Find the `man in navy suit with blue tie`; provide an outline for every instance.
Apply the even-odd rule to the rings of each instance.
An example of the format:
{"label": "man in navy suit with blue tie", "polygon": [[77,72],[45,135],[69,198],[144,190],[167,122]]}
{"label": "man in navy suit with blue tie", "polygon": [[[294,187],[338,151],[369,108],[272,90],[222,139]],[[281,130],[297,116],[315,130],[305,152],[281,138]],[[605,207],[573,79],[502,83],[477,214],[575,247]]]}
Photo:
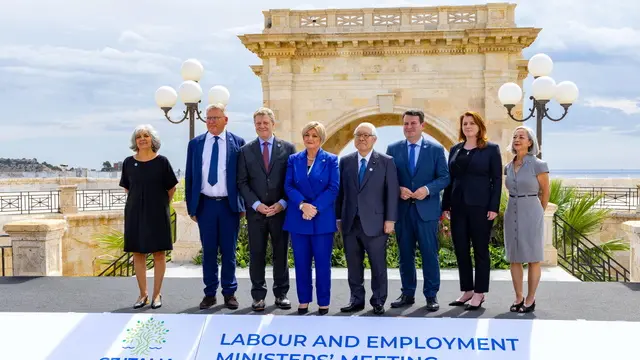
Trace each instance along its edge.
{"label": "man in navy suit with blue tie", "polygon": [[[228,120],[224,105],[220,104],[212,104],[206,108],[206,123],[208,132],[192,139],[188,145],[185,178],[185,195],[188,213],[198,224],[203,253],[202,265],[205,296],[200,304],[200,309],[207,309],[217,303],[216,292],[220,282],[225,305],[228,309],[238,309],[238,302],[235,296],[237,282],[235,274],[236,262],[235,256],[240,217],[245,210],[243,201],[239,194],[236,178],[238,156],[245,140],[226,130]],[[221,254],[221,276],[218,280],[218,248]]]}
{"label": "man in navy suit with blue tie", "polygon": [[400,201],[398,207],[398,221],[395,227],[399,250],[399,263],[402,288],[402,295],[390,306],[396,308],[414,304],[417,284],[417,277],[415,263],[415,250],[417,242],[422,258],[423,275],[424,281],[423,293],[426,298],[428,311],[437,311],[439,307],[437,296],[440,286],[440,275],[438,251],[438,230],[441,213],[440,194],[449,184],[449,174],[443,146],[435,142],[425,139],[422,134],[425,125],[424,112],[417,110],[408,110],[403,115],[403,129],[406,140],[399,141],[388,146],[387,154],[394,158],[398,174],[400,189]]}
{"label": "man in navy suit with blue tie", "polygon": [[399,187],[396,167],[391,157],[373,150],[377,137],[376,128],[370,123],[365,122],[358,125],[354,132],[354,141],[357,151],[341,158],[339,168],[341,178],[339,195],[336,204],[336,214],[343,236],[344,247],[348,270],[348,280],[351,294],[349,304],[341,308],[341,312],[352,312],[364,309],[365,298],[364,277],[364,257],[366,252],[370,263],[372,295],[370,299],[374,314],[380,315],[384,313],[384,307],[387,297],[388,282],[387,278],[386,251],[388,237],[393,231],[397,216],[399,197]]}

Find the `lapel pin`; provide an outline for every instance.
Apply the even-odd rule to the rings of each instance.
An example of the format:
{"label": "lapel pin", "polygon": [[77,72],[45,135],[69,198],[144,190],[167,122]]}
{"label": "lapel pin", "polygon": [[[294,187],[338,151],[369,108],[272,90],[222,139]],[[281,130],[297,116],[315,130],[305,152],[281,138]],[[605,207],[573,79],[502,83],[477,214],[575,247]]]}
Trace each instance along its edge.
{"label": "lapel pin", "polygon": [[138,166],[138,163],[134,163],[134,166]]}
{"label": "lapel pin", "polygon": [[327,160],[323,159],[322,162],[325,162]]}
{"label": "lapel pin", "polygon": [[369,171],[373,171],[373,168],[370,168]]}
{"label": "lapel pin", "polygon": [[281,147],[281,144],[279,143],[278,142],[277,147]]}

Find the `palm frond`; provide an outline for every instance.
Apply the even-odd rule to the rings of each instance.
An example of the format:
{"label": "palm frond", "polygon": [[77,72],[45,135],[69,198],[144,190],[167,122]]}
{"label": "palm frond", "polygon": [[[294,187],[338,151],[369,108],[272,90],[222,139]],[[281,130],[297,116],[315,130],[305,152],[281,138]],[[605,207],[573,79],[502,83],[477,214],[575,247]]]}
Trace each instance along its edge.
{"label": "palm frond", "polygon": [[550,186],[550,193],[549,202],[559,206],[557,211],[558,215],[562,215],[570,204],[576,198],[577,194],[575,187],[566,187],[562,186],[562,179],[552,179]]}
{"label": "palm frond", "polygon": [[586,194],[575,195],[567,205],[562,215],[565,220],[569,224],[578,232],[585,235],[589,235],[599,230],[600,226],[612,210],[606,209],[601,209],[593,207],[600,201],[602,196],[585,193]]}

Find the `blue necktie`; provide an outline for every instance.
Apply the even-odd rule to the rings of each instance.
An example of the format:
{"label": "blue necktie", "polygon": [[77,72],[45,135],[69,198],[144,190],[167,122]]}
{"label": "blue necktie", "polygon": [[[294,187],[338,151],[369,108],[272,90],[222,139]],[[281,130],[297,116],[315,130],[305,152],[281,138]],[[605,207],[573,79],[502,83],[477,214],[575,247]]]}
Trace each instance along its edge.
{"label": "blue necktie", "polygon": [[411,174],[412,175],[416,174],[415,173],[415,146],[416,148],[417,144],[410,144],[409,162],[409,166]]}
{"label": "blue necktie", "polygon": [[360,162],[361,162],[361,166],[360,167],[358,177],[359,175],[359,183],[362,184],[366,170],[366,159],[362,158]]}
{"label": "blue necktie", "polygon": [[208,179],[208,183],[213,187],[218,181],[217,177],[218,157],[219,155],[218,136],[214,136],[215,141],[212,148],[210,164],[209,169]]}

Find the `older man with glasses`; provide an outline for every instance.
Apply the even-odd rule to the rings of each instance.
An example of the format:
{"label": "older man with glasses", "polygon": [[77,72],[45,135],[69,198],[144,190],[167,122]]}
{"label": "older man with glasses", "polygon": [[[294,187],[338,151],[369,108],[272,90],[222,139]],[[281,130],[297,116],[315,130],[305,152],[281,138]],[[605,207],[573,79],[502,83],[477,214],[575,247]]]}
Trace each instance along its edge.
{"label": "older man with glasses", "polygon": [[341,158],[339,166],[341,179],[339,195],[336,204],[336,212],[338,223],[343,235],[345,252],[348,268],[348,278],[351,294],[350,303],[341,309],[342,313],[363,310],[365,305],[364,270],[364,260],[365,250],[370,262],[372,278],[371,282],[372,294],[370,301],[374,313],[379,315],[384,313],[388,285],[386,259],[386,245],[389,234],[393,232],[397,215],[399,196],[399,187],[396,168],[393,160],[390,156],[372,150],[377,139],[376,129],[371,123],[361,123],[354,131],[356,151]]}

